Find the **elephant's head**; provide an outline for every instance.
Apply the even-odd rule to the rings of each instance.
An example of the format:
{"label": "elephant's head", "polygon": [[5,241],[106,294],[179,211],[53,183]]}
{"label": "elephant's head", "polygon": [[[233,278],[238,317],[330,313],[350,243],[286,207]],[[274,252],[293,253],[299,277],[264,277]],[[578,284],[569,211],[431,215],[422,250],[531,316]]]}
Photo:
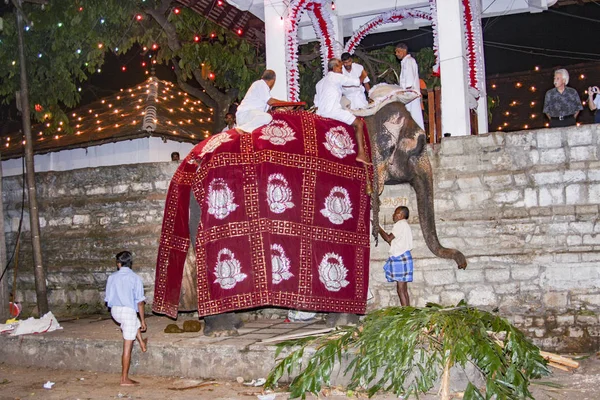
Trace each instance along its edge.
{"label": "elephant's head", "polygon": [[393,184],[408,183],[412,179],[414,171],[408,165],[410,159],[423,153],[425,147],[426,137],[425,133],[414,121],[402,103],[394,102],[383,107],[375,114],[364,119],[371,134],[374,160],[376,161],[379,193],[383,190],[383,183]]}
{"label": "elephant's head", "polygon": [[426,151],[426,134],[413,120],[402,102],[394,102],[386,105],[374,114],[365,118],[371,140],[375,175],[373,185],[372,207],[373,211],[373,233],[377,238],[379,222],[378,214],[379,210],[379,195],[383,190],[384,184],[395,184],[410,183],[415,190],[420,223],[425,241],[429,248],[436,256],[454,259],[462,270],[466,267],[467,263],[463,254],[458,250],[446,248],[440,245],[436,230],[435,223],[432,169]]}

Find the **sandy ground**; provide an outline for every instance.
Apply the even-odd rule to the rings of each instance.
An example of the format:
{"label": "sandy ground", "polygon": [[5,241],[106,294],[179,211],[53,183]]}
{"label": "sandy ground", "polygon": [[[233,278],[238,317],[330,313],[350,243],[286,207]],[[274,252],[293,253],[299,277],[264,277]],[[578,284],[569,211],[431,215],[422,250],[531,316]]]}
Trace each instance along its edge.
{"label": "sandy ground", "polygon": [[[17,399],[59,399],[63,400],[88,399],[142,399],[146,400],[181,399],[208,399],[213,400],[236,399],[259,399],[258,395],[264,394],[262,388],[247,387],[234,381],[230,382],[222,381],[204,385],[206,386],[179,390],[173,388],[201,382],[187,380],[175,377],[132,376],[141,382],[141,386],[130,388],[120,387],[118,383],[119,379],[118,375],[85,371],[74,371],[19,367],[8,365],[1,363],[0,368],[0,400]],[[595,355],[582,360],[580,368],[572,372],[555,371],[553,375],[543,381],[561,385],[559,389],[535,382],[531,387],[535,400],[595,400],[600,398],[600,357]],[[338,399],[348,398],[335,388],[319,398]],[[288,395],[282,390],[274,397],[278,400],[288,399]],[[396,398],[394,396],[381,394],[373,398],[379,400]],[[56,382],[52,389],[44,389],[43,384],[48,381]],[[428,395],[420,398],[427,400],[437,399],[435,395]]]}

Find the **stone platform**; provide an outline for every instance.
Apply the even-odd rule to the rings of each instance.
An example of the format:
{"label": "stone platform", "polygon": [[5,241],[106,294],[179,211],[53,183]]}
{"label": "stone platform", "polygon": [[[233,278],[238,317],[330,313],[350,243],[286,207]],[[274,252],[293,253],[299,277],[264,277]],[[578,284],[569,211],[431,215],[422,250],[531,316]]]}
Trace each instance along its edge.
{"label": "stone platform", "polygon": [[[231,380],[241,376],[248,380],[265,377],[275,364],[276,346],[272,343],[262,343],[263,340],[280,336],[312,331],[326,328],[324,321],[317,319],[307,322],[286,322],[282,319],[261,319],[247,322],[239,331],[239,336],[211,338],[204,336],[202,332],[190,333],[163,333],[164,328],[171,323],[176,323],[181,329],[184,321],[197,318],[179,316],[177,322],[165,317],[151,316],[147,318],[148,331],[143,335],[149,340],[147,353],[142,353],[135,342],[132,358],[131,373],[135,375],[172,376],[200,379],[222,379]],[[122,338],[120,328],[108,316],[59,321],[63,329],[44,334],[11,337],[7,335],[0,335],[0,358],[5,364],[114,373],[118,374],[121,370]]]}

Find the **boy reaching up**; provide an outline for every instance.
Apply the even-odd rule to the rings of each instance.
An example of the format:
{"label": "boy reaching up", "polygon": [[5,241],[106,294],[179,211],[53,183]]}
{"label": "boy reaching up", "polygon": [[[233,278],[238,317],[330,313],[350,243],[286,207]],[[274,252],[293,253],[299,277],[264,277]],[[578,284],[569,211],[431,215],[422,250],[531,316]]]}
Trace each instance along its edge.
{"label": "boy reaching up", "polygon": [[409,211],[408,207],[400,206],[395,209],[393,216],[394,225],[391,233],[387,233],[379,226],[379,232],[382,237],[390,246],[389,257],[383,268],[388,282],[397,282],[397,292],[402,306],[410,306],[410,301],[407,287],[407,283],[413,281],[413,261],[411,253],[413,242],[412,234],[408,223]]}

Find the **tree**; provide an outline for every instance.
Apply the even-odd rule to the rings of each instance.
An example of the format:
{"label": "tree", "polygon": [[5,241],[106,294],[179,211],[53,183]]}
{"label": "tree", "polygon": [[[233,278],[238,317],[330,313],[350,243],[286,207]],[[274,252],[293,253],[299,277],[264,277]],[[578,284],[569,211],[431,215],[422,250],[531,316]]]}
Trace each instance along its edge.
{"label": "tree", "polygon": [[[260,50],[252,46],[233,32],[229,32],[189,9],[175,7],[172,1],[131,0],[50,1],[46,6],[26,4],[22,7],[32,24],[27,26],[25,36],[25,48],[31,94],[30,103],[34,119],[47,124],[47,133],[70,130],[66,110],[77,106],[80,100],[80,86],[90,75],[101,72],[105,54],[109,51],[122,55],[138,44],[156,62],[172,65],[183,90],[196,97],[213,109],[216,123],[220,125],[230,106],[259,76],[264,65],[264,58]],[[0,98],[4,104],[15,101],[15,94],[19,89],[19,62],[17,58],[17,39],[14,10],[3,15],[4,27],[0,35]]]}
{"label": "tree", "polygon": [[262,51],[252,46],[232,32],[226,30],[203,17],[192,10],[175,8],[171,1],[166,0],[158,7],[144,9],[145,13],[154,20],[141,25],[141,30],[129,39],[129,46],[139,43],[149,48],[155,45],[159,48],[156,57],[157,62],[172,64],[177,77],[178,85],[189,94],[194,96],[213,109],[215,120],[215,131],[222,126],[225,115],[234,101],[239,98],[260,75],[264,66],[264,56]]}

